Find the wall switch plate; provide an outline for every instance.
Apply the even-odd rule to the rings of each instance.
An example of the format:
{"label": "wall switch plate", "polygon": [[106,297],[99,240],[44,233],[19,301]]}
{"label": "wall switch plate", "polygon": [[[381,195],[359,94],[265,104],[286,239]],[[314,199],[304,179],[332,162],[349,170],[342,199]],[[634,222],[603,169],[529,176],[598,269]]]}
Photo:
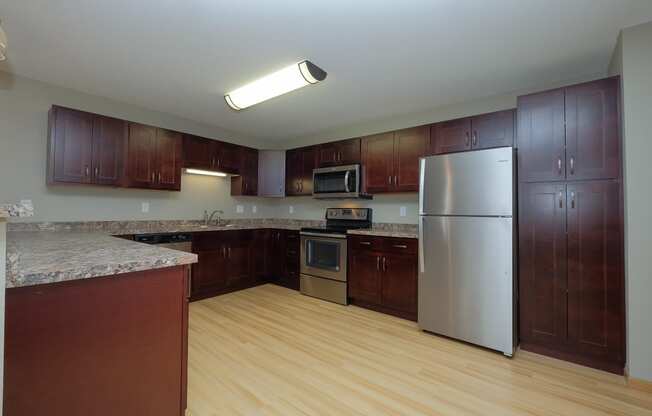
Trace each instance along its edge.
{"label": "wall switch plate", "polygon": [[400,216],[402,217],[406,217],[407,213],[407,210],[405,206],[401,206],[400,209]]}
{"label": "wall switch plate", "polygon": [[293,214],[294,212],[294,208],[293,206],[289,206],[289,214]]}
{"label": "wall switch plate", "polygon": [[254,205],[252,207],[252,213],[255,213],[253,214],[257,213],[257,207],[258,206]]}
{"label": "wall switch plate", "polygon": [[244,206],[242,205],[237,205],[236,208],[236,213],[239,213],[240,214],[244,213]]}
{"label": "wall switch plate", "polygon": [[148,213],[150,210],[150,203],[148,202],[142,202],[141,205],[141,212],[144,213]]}

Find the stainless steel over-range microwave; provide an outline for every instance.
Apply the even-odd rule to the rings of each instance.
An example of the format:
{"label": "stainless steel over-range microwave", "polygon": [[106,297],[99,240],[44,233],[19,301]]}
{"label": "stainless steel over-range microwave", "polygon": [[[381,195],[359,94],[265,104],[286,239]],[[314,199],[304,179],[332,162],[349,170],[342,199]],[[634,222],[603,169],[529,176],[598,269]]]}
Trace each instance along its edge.
{"label": "stainless steel over-range microwave", "polygon": [[361,193],[360,168],[359,164],[313,169],[313,197],[320,199],[353,198],[358,198],[363,196]]}

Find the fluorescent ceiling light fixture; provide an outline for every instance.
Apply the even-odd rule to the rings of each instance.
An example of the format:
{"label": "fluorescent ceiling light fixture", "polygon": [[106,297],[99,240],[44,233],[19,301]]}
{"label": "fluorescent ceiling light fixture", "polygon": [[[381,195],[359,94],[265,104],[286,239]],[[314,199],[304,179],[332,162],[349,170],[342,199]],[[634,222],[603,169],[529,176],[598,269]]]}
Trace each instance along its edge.
{"label": "fluorescent ceiling light fixture", "polygon": [[0,61],[2,61],[6,60],[7,41],[7,37],[4,31],[0,25]]}
{"label": "fluorescent ceiling light fixture", "polygon": [[229,176],[225,173],[212,171],[187,168],[189,169],[185,169],[186,173],[191,174],[203,175],[210,176],[220,177],[224,177]]}
{"label": "fluorescent ceiling light fixture", "polygon": [[315,84],[326,79],[327,73],[309,61],[305,60],[289,66],[257,80],[226,94],[225,99],[228,105],[235,110],[240,110],[311,84]]}

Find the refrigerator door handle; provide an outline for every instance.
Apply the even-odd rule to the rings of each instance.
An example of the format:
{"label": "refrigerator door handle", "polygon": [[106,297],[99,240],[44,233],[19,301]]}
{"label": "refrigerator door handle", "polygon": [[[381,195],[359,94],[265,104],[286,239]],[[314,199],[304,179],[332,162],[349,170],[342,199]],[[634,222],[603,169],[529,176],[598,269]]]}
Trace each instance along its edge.
{"label": "refrigerator door handle", "polygon": [[424,198],[424,191],[425,169],[425,159],[420,157],[419,162],[419,213],[420,215],[424,214],[424,204],[423,206]]}
{"label": "refrigerator door handle", "polygon": [[423,243],[424,234],[423,230],[424,224],[424,217],[420,215],[419,219],[418,230],[418,255],[419,269],[420,273],[425,273],[424,256],[424,241]]}

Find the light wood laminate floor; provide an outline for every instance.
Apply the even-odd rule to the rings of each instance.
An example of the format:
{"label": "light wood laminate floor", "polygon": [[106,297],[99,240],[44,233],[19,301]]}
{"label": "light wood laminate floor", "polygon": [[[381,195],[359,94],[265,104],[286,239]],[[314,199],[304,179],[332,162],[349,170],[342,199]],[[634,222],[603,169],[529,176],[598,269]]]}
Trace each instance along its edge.
{"label": "light wood laminate floor", "polygon": [[351,306],[346,307],[306,297],[296,292],[272,285],[259,287],[193,303],[190,308],[188,415],[192,416],[227,415],[272,415],[276,416],[315,415],[555,415],[581,416],[588,415],[652,415],[652,394],[626,387],[624,378],[520,351],[512,360],[490,351],[420,332],[415,323]]}

